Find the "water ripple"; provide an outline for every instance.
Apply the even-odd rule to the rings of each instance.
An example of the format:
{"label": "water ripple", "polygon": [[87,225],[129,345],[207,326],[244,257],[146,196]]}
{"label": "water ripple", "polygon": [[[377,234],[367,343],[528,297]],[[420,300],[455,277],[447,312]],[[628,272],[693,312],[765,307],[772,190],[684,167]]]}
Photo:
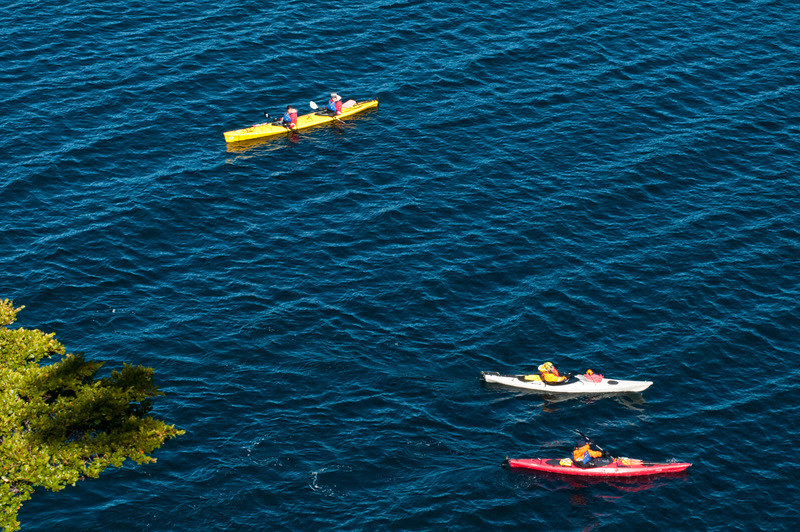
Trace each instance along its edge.
{"label": "water ripple", "polygon": [[[106,2],[92,7],[48,1],[0,7],[5,17],[0,123],[8,133],[0,142],[6,156],[0,163],[0,294],[26,306],[20,325],[55,331],[68,348],[119,366],[123,361],[153,366],[166,395],[156,413],[188,431],[162,448],[154,466],[123,468],[56,494],[40,493],[21,510],[26,529],[131,529],[381,528],[705,529],[712,523],[776,529],[797,514],[787,487],[795,405],[791,400],[798,324],[798,148],[797,13],[780,2],[650,2],[602,5],[561,1],[537,4],[358,1],[336,7],[307,3],[186,5]],[[499,468],[504,456],[566,456],[576,428],[590,432],[620,455],[695,463],[683,477],[622,481],[572,481]],[[656,381],[645,394],[558,400],[480,384],[479,371],[531,371],[545,359],[571,372],[591,367],[608,375]],[[260,121],[292,104],[305,111],[335,89],[348,99],[379,98],[380,107],[345,123],[284,137],[226,146],[221,132]]]}

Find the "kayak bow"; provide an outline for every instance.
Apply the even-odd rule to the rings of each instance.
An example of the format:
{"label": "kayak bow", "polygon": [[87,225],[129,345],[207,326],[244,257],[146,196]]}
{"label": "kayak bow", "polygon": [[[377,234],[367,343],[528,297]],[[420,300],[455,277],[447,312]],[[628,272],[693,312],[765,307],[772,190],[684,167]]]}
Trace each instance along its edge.
{"label": "kayak bow", "polygon": [[[378,106],[378,100],[370,100],[357,103],[342,110],[341,114],[335,117],[323,114],[311,113],[298,117],[297,122],[296,130],[300,130],[319,125],[327,124],[336,120],[340,120]],[[245,128],[224,132],[225,141],[229,143],[242,141],[284,134],[291,131],[284,126],[270,122],[266,122]]]}

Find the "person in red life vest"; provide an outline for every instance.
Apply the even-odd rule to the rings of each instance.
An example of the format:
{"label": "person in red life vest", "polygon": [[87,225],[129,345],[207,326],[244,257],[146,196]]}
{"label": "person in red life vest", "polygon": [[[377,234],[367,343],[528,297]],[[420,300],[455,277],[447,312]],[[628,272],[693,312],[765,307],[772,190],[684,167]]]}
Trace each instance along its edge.
{"label": "person in red life vest", "polygon": [[565,382],[568,378],[565,376],[561,376],[558,371],[555,367],[552,362],[546,362],[538,367],[538,370],[543,381],[547,384],[556,384]]}
{"label": "person in red life vest", "polygon": [[326,107],[327,114],[331,116],[337,116],[341,114],[342,110],[342,101],[341,97],[336,93],[331,93],[331,96]]}
{"label": "person in red life vest", "polygon": [[614,460],[609,458],[607,453],[592,441],[587,439],[579,441],[575,446],[572,455],[573,465],[577,467],[586,468],[596,467],[610,464]]}
{"label": "person in red life vest", "polygon": [[286,112],[281,120],[281,125],[289,129],[295,129],[297,125],[297,115],[298,111],[291,106],[287,106]]}

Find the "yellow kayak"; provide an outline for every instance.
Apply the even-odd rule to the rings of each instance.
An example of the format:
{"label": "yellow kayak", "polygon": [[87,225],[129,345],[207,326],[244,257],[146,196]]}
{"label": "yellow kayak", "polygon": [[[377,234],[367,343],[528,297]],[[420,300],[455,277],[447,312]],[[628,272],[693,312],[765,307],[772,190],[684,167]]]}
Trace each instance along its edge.
{"label": "yellow kayak", "polygon": [[[267,122],[240,129],[224,132],[225,141],[229,143],[283,134],[287,133],[289,130],[281,125],[275,125],[271,122]],[[306,128],[329,123],[335,121],[334,117],[315,113],[310,113],[298,117],[296,130],[301,130]],[[378,106],[378,100],[370,100],[359,102],[347,108],[343,108],[341,114],[335,118],[341,120],[350,116]]]}

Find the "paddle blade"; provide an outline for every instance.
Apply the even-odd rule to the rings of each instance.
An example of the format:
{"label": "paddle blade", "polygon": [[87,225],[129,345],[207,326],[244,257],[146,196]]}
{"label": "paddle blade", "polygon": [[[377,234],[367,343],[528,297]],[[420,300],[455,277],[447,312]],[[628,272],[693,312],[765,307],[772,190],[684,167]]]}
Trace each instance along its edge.
{"label": "paddle blade", "polygon": [[318,109],[318,105],[313,101],[310,101],[309,104],[311,108],[315,110]]}

